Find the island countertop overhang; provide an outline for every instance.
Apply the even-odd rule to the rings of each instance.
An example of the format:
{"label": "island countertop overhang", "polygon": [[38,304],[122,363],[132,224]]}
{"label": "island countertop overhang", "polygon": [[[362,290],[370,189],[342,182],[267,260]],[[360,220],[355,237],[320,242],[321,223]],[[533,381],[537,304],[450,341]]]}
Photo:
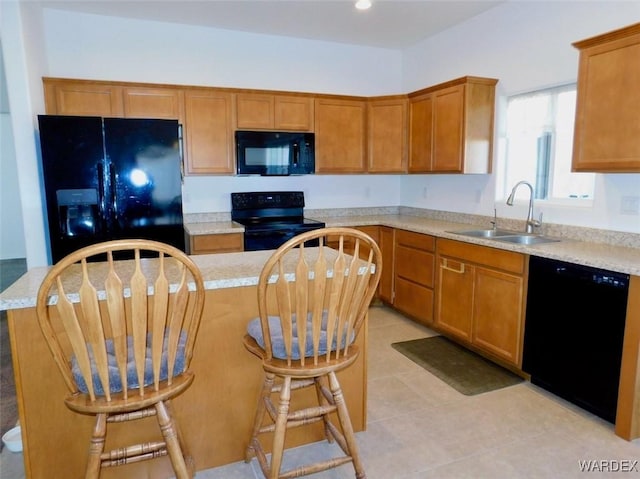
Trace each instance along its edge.
{"label": "island countertop overhang", "polygon": [[[261,269],[273,251],[268,250],[262,251],[201,255],[190,256],[201,271],[205,284],[205,289],[210,290],[232,288],[257,285]],[[21,309],[35,307],[37,292],[50,267],[38,267],[31,269],[0,295],[0,310]]]}

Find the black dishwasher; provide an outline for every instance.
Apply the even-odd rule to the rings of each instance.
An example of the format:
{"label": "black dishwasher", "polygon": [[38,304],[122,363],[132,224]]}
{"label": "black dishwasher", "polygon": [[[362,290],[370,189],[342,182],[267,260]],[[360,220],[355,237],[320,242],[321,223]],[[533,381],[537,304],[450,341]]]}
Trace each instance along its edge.
{"label": "black dishwasher", "polygon": [[531,382],[589,411],[610,422],[615,423],[629,280],[629,275],[534,256],[530,257],[523,356],[523,370],[531,375]]}

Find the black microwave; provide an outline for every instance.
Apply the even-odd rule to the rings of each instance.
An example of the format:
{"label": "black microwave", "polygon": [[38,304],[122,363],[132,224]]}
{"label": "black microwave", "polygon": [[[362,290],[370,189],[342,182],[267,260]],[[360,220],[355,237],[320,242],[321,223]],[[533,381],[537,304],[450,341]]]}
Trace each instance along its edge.
{"label": "black microwave", "polygon": [[301,132],[247,131],[235,131],[236,153],[237,162],[236,167],[236,174],[243,175],[281,176],[309,174],[315,173],[314,134]]}

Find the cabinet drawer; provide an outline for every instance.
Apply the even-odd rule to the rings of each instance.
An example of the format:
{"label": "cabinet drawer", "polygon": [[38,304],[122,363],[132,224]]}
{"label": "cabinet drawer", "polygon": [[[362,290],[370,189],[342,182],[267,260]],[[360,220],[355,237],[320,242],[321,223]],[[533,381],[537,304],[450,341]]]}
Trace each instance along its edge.
{"label": "cabinet drawer", "polygon": [[396,231],[396,244],[403,245],[426,251],[435,251],[435,238],[429,235],[398,229]]}
{"label": "cabinet drawer", "polygon": [[190,237],[191,254],[221,253],[226,252],[241,252],[244,248],[243,244],[244,244],[242,233],[230,233],[226,234],[199,235]]}
{"label": "cabinet drawer", "polygon": [[395,286],[395,305],[398,310],[418,320],[424,324],[431,324],[433,321],[433,313],[434,295],[433,290],[422,286],[402,278],[396,277]]}
{"label": "cabinet drawer", "polygon": [[424,286],[432,288],[434,285],[434,255],[428,252],[414,249],[398,244],[395,251],[396,259],[395,258],[396,276],[410,280]]}
{"label": "cabinet drawer", "polygon": [[438,239],[438,254],[461,259],[476,264],[483,265],[521,275],[525,273],[525,255],[520,253],[502,250],[453,240],[443,239]]}

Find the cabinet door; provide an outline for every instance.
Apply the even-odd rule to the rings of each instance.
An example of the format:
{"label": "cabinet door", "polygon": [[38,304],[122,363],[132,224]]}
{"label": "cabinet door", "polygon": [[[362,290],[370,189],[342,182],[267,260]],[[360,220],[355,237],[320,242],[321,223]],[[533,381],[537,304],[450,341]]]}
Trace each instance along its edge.
{"label": "cabinet door", "polygon": [[309,96],[295,96],[251,93],[236,94],[236,105],[237,125],[238,129],[263,129],[289,131],[313,131],[313,98]]}
{"label": "cabinet door", "polygon": [[379,229],[379,243],[382,253],[383,268],[378,290],[380,299],[390,304],[393,304],[393,289],[394,267],[394,229],[389,227],[381,226]]}
{"label": "cabinet door", "polygon": [[273,129],[274,125],[274,96],[269,94],[260,94],[249,93],[245,94],[236,94],[236,105],[237,129]]}
{"label": "cabinet door", "polygon": [[314,127],[314,102],[312,97],[308,96],[291,96],[275,95],[274,100],[274,127],[276,130],[313,131]]}
{"label": "cabinet door", "polygon": [[122,117],[124,112],[122,90],[121,86],[99,83],[76,81],[44,79],[43,83],[45,95],[46,114],[113,117]]}
{"label": "cabinet door", "polygon": [[636,24],[634,28],[626,29],[607,35],[601,40],[579,42],[575,45],[580,47],[583,42],[587,44],[581,52],[579,66],[572,171],[587,172],[640,172],[640,122],[638,114],[640,110],[640,93],[638,87],[640,80],[640,24]]}
{"label": "cabinet door", "polygon": [[523,321],[523,277],[521,277],[476,266],[473,314],[474,321],[472,342],[489,352],[515,365],[520,364],[521,325]]}
{"label": "cabinet door", "polygon": [[470,342],[472,332],[473,308],[474,267],[462,261],[446,257],[440,257],[436,314],[436,324],[441,330],[454,336]]}
{"label": "cabinet door", "polygon": [[368,106],[368,171],[375,173],[400,173],[406,171],[407,146],[407,101],[404,97],[399,99],[370,100]]}
{"label": "cabinet door", "polygon": [[431,171],[432,149],[433,107],[432,94],[428,94],[411,100],[409,106],[410,111],[409,142],[409,156],[408,169],[409,173],[416,173],[427,172]]}
{"label": "cabinet door", "polygon": [[323,99],[315,100],[315,111],[316,173],[358,173],[366,171],[365,155],[366,101],[355,100]]}
{"label": "cabinet door", "polygon": [[125,117],[132,118],[148,118],[175,119],[184,124],[184,95],[183,91],[177,89],[165,88],[123,87],[124,113]]}
{"label": "cabinet door", "polygon": [[185,91],[185,132],[187,148],[186,169],[187,174],[230,174],[234,173],[233,134],[233,95],[230,93],[214,91],[203,89]]}
{"label": "cabinet door", "polygon": [[458,85],[435,92],[433,100],[434,115],[433,120],[433,153],[431,170],[435,172],[462,172],[462,159],[464,115],[464,85]]}

